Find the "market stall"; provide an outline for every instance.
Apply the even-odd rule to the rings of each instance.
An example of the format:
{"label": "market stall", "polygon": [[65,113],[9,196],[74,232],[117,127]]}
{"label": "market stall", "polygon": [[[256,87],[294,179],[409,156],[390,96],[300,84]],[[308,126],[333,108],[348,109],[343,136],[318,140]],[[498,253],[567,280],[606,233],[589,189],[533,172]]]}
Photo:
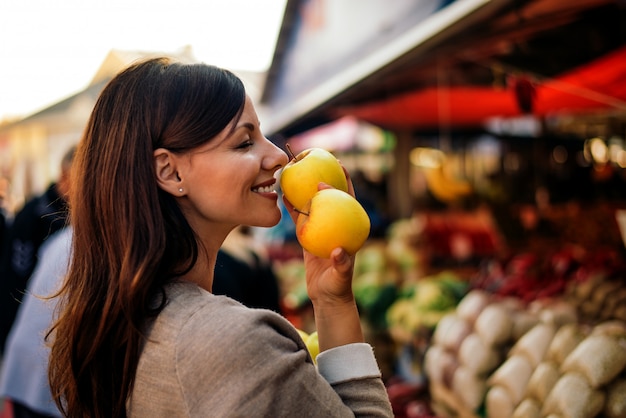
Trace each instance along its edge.
{"label": "market stall", "polygon": [[[624,5],[612,0],[481,2],[458,1],[440,2],[436,11],[419,21],[423,33],[445,20],[446,24],[402,50],[391,40],[385,47],[399,53],[389,60],[373,61],[381,43],[356,43],[349,59],[332,61],[337,75],[311,84],[315,86],[290,100],[274,126],[286,143],[330,148],[351,169],[367,167],[378,191],[383,191],[388,224],[368,242],[356,258],[354,288],[368,338],[375,348],[397,417],[625,417],[626,345],[625,289],[626,121]],[[286,282],[285,295],[296,321],[313,328],[301,282],[293,278],[302,273],[297,257],[278,266]],[[329,34],[335,25],[307,27],[304,19],[297,55],[320,56],[307,53],[306,45]],[[281,60],[287,61],[291,53],[286,42],[274,66],[268,90],[280,84]],[[372,127],[371,132],[389,132],[393,140],[363,141],[359,138],[359,126]],[[351,71],[363,56],[372,73]],[[473,7],[458,21],[447,20],[468,5]],[[405,34],[404,39],[419,32],[416,22]],[[303,74],[328,75],[311,67]],[[396,32],[408,18],[397,16]],[[376,150],[358,144],[379,144]]]}

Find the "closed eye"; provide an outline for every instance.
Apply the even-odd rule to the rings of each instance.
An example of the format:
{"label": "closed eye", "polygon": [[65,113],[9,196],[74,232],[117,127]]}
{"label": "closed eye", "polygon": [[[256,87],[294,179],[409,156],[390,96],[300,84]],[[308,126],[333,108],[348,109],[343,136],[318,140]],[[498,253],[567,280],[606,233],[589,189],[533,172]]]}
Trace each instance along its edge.
{"label": "closed eye", "polygon": [[250,139],[248,139],[238,145],[236,148],[239,149],[245,149],[250,147],[253,145],[253,141]]}

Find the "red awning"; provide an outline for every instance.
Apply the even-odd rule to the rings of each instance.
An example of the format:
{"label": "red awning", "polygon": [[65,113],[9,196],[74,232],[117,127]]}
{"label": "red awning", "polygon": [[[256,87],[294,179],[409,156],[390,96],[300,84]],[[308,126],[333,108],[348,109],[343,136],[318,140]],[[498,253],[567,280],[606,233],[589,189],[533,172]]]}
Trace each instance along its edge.
{"label": "red awning", "polygon": [[[338,117],[348,115],[388,128],[432,128],[444,125],[455,127],[481,127],[487,120],[494,117],[513,117],[522,115],[514,89],[467,86],[456,86],[448,88],[429,88],[397,96],[384,101],[372,102],[359,106],[339,108],[336,112]],[[554,79],[540,80],[531,80],[534,90],[532,113],[538,116],[544,116],[558,114],[572,114],[597,110],[614,109],[626,110],[626,46]]]}

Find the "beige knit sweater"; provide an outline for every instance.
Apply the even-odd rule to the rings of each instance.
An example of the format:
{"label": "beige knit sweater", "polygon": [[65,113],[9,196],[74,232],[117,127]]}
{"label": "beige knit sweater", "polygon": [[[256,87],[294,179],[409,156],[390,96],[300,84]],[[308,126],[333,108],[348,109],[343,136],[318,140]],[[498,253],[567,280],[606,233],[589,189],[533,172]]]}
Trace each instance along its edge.
{"label": "beige knit sweater", "polygon": [[281,316],[269,310],[250,309],[227,297],[214,295],[190,283],[175,283],[167,289],[168,304],[147,330],[148,339],[139,362],[134,389],[128,404],[128,417],[166,417],[349,417],[353,416],[392,417],[391,407],[371,347],[365,344],[354,344],[327,351],[318,356],[318,368],[314,365],[301,339],[293,326]]}

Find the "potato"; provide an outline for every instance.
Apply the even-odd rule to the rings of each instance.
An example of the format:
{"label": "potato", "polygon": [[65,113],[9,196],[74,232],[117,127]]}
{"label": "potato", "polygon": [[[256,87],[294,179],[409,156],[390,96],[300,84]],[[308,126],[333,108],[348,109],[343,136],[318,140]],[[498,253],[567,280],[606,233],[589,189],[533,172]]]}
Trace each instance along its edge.
{"label": "potato", "polygon": [[603,305],[609,295],[615,292],[623,286],[616,280],[606,280],[599,284],[594,290],[591,296],[591,300],[595,303],[599,305]]}
{"label": "potato", "polygon": [[596,287],[602,283],[605,279],[605,274],[599,273],[589,277],[585,281],[581,282],[576,282],[575,291],[575,298],[580,301],[584,301],[590,299]]}
{"label": "potato", "polygon": [[539,313],[540,321],[553,324],[558,327],[570,323],[576,323],[578,320],[578,315],[576,309],[573,304],[564,301],[556,300],[546,305]]}
{"label": "potato", "polygon": [[616,320],[610,320],[598,324],[595,326],[593,328],[590,335],[606,335],[619,338],[626,338],[626,323],[622,321]]}

